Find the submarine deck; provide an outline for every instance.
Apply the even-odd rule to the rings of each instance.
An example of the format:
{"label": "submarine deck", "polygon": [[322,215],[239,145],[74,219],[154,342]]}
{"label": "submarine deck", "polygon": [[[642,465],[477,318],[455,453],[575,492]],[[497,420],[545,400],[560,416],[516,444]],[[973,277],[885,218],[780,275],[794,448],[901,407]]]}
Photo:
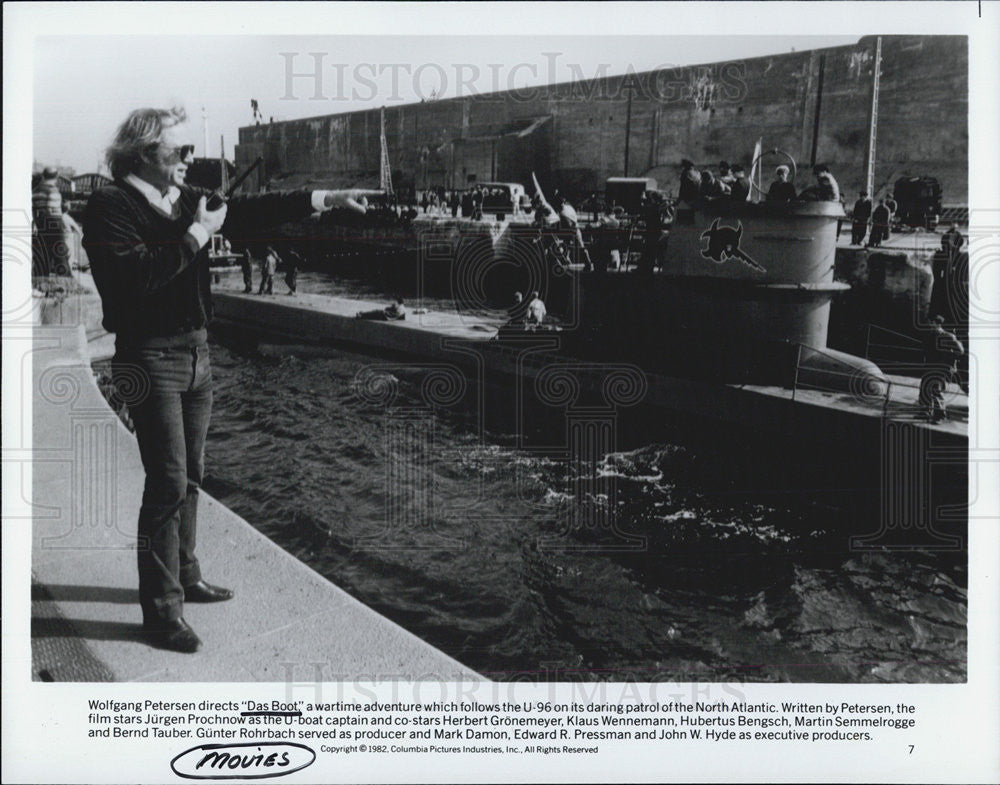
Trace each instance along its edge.
{"label": "submarine deck", "polygon": [[[345,343],[375,350],[385,350],[440,360],[455,359],[455,354],[443,347],[440,338],[487,341],[493,338],[505,317],[491,314],[474,315],[417,309],[400,322],[356,320],[355,313],[385,304],[367,300],[301,293],[293,297],[285,295],[260,296],[216,287],[217,318],[291,340]],[[650,374],[648,402],[680,411],[723,419],[746,417],[748,401],[741,400],[750,397],[800,409],[878,421],[886,419],[910,422],[920,428],[967,442],[969,407],[968,396],[951,383],[946,391],[949,419],[933,424],[920,417],[919,379],[889,375],[888,402],[884,396],[865,398],[845,392],[800,387],[794,390],[778,385],[742,384],[717,384]],[[767,430],[767,421],[754,417],[756,424]],[[759,414],[775,412],[767,406]]]}

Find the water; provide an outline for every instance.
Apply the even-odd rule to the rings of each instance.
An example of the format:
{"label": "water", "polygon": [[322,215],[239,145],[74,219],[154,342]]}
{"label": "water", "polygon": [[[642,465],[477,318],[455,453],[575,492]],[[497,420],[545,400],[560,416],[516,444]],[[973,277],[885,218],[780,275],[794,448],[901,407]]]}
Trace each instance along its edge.
{"label": "water", "polygon": [[[842,512],[803,495],[737,491],[727,480],[726,451],[626,437],[621,450],[604,457],[599,473],[616,486],[611,498],[586,499],[592,510],[613,506],[623,532],[647,538],[644,551],[609,551],[626,539],[566,518],[580,503],[574,469],[559,455],[518,448],[518,435],[502,417],[481,432],[473,407],[458,405],[430,413],[422,404],[422,370],[394,370],[396,396],[391,410],[363,395],[355,380],[360,370],[384,360],[334,349],[292,349],[261,354],[255,349],[214,344],[212,348],[216,398],[207,451],[207,490],[291,553],[367,604],[465,664],[494,679],[725,680],[837,682],[964,681],[966,670],[966,571],[964,555],[848,552]],[[524,434],[527,444],[552,441],[544,427]],[[318,276],[306,276],[306,287],[336,289]]]}

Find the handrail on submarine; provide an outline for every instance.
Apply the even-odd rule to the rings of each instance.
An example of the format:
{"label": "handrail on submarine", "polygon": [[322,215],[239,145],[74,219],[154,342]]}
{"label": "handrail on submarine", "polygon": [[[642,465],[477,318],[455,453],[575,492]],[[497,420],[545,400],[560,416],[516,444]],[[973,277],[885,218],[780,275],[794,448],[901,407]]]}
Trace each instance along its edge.
{"label": "handrail on submarine", "polygon": [[[842,392],[842,390],[826,389],[818,386],[801,384],[799,380],[799,373],[803,366],[801,364],[804,349],[826,357],[838,363],[846,365],[842,360],[826,351],[801,342],[788,340],[787,345],[796,347],[796,354],[791,394],[791,400],[796,401],[796,392],[800,389],[809,389],[821,392]],[[885,419],[890,417],[889,409],[892,398],[893,387],[920,390],[920,383],[910,384],[890,379],[886,377],[880,378],[871,374],[872,380],[886,385],[885,394],[879,396],[881,404],[881,417]],[[849,372],[838,371],[831,369],[827,369],[822,372],[831,375],[850,377],[857,377],[858,372],[856,369]],[[863,390],[853,393],[858,396],[859,402],[864,402],[865,398],[873,399],[873,396],[865,396]],[[866,382],[862,377],[859,381]]]}

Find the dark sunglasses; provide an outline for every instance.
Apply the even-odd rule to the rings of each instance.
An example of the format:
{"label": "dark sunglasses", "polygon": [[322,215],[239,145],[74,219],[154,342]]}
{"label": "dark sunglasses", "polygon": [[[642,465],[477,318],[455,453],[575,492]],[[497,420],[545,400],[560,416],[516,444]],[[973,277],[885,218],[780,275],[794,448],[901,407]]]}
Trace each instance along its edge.
{"label": "dark sunglasses", "polygon": [[170,147],[163,145],[158,146],[169,154],[175,153],[177,155],[178,159],[182,161],[193,155],[195,148],[194,144],[186,144],[174,147]]}

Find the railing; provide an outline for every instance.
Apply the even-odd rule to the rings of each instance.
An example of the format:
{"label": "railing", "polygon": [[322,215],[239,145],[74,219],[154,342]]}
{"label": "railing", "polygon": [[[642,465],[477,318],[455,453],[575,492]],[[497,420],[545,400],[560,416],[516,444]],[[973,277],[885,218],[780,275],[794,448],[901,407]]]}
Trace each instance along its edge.
{"label": "railing", "polygon": [[[829,393],[846,393],[852,396],[857,403],[863,406],[878,407],[882,419],[912,419],[923,414],[926,407],[920,400],[921,382],[909,383],[877,376],[861,369],[848,365],[838,357],[819,349],[797,342],[788,342],[795,345],[795,357],[792,378],[791,401],[801,398],[800,392],[806,390]],[[841,366],[846,370],[839,370],[835,367],[816,368],[803,365],[803,358],[812,355],[822,355],[835,365]],[[845,381],[841,384],[832,383],[827,385],[802,380],[809,379],[810,375],[822,377],[840,377]],[[876,394],[872,388],[877,385],[885,387]],[[912,389],[916,394],[905,394]]]}
{"label": "railing", "polygon": [[[878,362],[878,358],[872,358],[872,349],[889,349],[894,352],[911,353],[915,354],[922,353],[923,348],[919,340],[910,336],[873,324],[868,324],[864,358]],[[892,343],[873,343],[873,331],[901,339],[906,344]]]}
{"label": "railing", "polygon": [[88,195],[99,188],[109,185],[114,181],[110,178],[97,173],[88,173],[71,178],[76,194]]}
{"label": "railing", "polygon": [[791,398],[793,402],[795,401],[799,378],[799,373],[801,365],[801,359],[803,344],[796,342],[796,359],[792,390],[792,396]]}
{"label": "railing", "polygon": [[961,225],[968,226],[969,220],[969,207],[966,205],[943,205],[939,218],[939,224],[945,224],[956,223]]}

